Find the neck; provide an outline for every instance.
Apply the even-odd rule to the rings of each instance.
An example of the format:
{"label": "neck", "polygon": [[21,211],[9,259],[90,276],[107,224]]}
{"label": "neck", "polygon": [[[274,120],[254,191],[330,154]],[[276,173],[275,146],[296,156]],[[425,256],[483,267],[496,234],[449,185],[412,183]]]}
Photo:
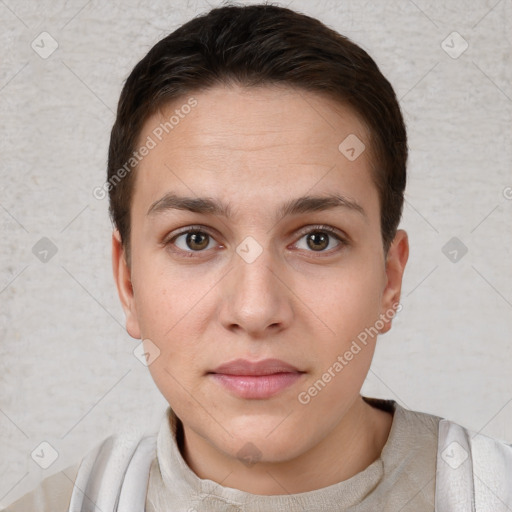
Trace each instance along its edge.
{"label": "neck", "polygon": [[293,494],[322,488],[348,479],[362,471],[379,458],[382,450],[388,438],[392,420],[392,414],[372,407],[359,396],[345,416],[325,438],[311,449],[290,460],[279,462],[267,462],[261,461],[250,467],[243,465],[240,461],[221,452],[204,439],[185,426],[182,455],[189,466],[199,478],[212,480],[224,486],[259,495]]}

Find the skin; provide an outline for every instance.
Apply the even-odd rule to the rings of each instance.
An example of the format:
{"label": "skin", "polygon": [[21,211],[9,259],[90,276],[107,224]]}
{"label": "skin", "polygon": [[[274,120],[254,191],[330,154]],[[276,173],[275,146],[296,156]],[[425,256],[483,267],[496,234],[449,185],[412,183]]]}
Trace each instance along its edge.
{"label": "skin", "polygon": [[[247,88],[218,86],[193,95],[198,103],[138,165],[131,214],[130,266],[117,231],[112,234],[114,274],[129,334],[136,339],[149,339],[161,352],[149,368],[154,381],[184,425],[185,442],[182,453],[190,468],[200,477],[255,494],[268,495],[306,492],[346,480],[366,468],[379,457],[391,427],[392,415],[372,407],[361,399],[360,391],[371,364],[377,337],[369,338],[367,345],[305,406],[296,397],[317,381],[362,332],[399,302],[403,274],[408,256],[407,234],[399,229],[386,257],[382,243],[378,194],[370,173],[372,163],[369,138],[364,123],[346,106],[321,96],[284,87]],[[235,357],[257,361],[268,358],[279,358],[305,372],[295,384],[269,399],[244,399],[233,395],[206,373]],[[173,209],[153,215],[146,211],[167,192],[190,196],[207,196],[231,204],[232,218]],[[365,215],[346,207],[275,218],[281,203],[308,194],[320,195],[339,192],[362,206]],[[319,223],[334,227],[347,243],[341,243],[331,236],[327,248],[308,247],[308,236],[300,231],[309,227],[316,234]],[[186,235],[170,241],[179,228],[200,224],[209,235],[206,250],[186,243]],[[155,127],[187,101],[184,97],[147,119],[139,139],[142,143]],[[337,148],[349,134],[355,134],[368,148],[355,160],[350,162]],[[255,239],[263,251],[253,263],[247,263],[235,250],[248,235]],[[260,452],[257,464],[244,464],[237,453],[250,442]],[[379,332],[387,332],[392,324],[389,320]]]}

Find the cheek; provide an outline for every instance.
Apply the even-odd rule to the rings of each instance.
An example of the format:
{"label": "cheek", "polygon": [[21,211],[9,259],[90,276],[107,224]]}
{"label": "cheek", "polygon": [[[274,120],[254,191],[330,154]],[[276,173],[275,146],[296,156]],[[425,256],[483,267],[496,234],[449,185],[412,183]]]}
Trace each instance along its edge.
{"label": "cheek", "polygon": [[377,264],[347,264],[340,267],[337,272],[331,271],[329,275],[319,280],[313,280],[307,277],[302,282],[300,295],[306,298],[305,302],[311,311],[315,313],[319,321],[318,323],[322,331],[334,339],[339,348],[340,341],[345,343],[355,337],[366,328],[374,324],[380,312],[382,289],[382,271]]}
{"label": "cheek", "polygon": [[142,335],[149,338],[162,339],[172,338],[173,333],[180,330],[181,325],[193,321],[193,312],[200,307],[200,299],[209,285],[210,279],[199,276],[188,275],[186,271],[180,271],[157,258],[145,258],[136,270],[134,278],[134,294]]}
{"label": "cheek", "polygon": [[138,274],[144,278],[134,290],[134,294],[142,337],[155,343],[160,351],[158,359],[149,367],[150,371],[155,379],[173,380],[169,373],[183,381],[192,381],[195,376],[193,370],[197,368],[197,362],[201,360],[201,355],[204,351],[203,340],[208,317],[207,309],[209,302],[205,294],[211,280],[214,285],[215,280],[198,276],[193,277],[164,265],[153,264],[147,266],[147,270]]}
{"label": "cheek", "polygon": [[187,405],[191,396],[197,395],[199,391],[198,384],[203,374],[203,368],[198,364],[204,356],[204,347],[200,342],[201,337],[199,329],[193,323],[193,317],[180,314],[170,314],[168,309],[159,305],[161,310],[146,311],[144,328],[142,334],[156,343],[158,356],[148,367],[148,368],[155,383],[164,397],[174,406],[181,404],[186,411]]}

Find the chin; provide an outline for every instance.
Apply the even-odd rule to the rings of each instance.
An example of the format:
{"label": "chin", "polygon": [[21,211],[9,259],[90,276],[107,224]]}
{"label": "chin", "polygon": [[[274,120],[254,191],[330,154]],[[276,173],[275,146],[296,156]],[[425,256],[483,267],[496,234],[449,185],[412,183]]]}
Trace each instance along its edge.
{"label": "chin", "polygon": [[295,429],[285,424],[287,420],[283,421],[283,417],[253,418],[244,418],[243,422],[237,421],[231,422],[227,428],[234,438],[229,438],[224,449],[231,456],[242,459],[257,459],[261,462],[275,463],[289,461],[300,454],[308,448],[301,449],[303,442],[307,444],[307,440],[303,438],[306,433],[303,425],[297,425]]}

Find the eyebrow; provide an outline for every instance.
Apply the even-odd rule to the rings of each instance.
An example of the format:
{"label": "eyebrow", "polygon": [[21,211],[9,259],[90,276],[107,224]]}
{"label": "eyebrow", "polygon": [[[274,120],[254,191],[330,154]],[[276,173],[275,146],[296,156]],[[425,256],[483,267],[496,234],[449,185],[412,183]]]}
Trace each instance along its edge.
{"label": "eyebrow", "polygon": [[[289,200],[282,204],[276,212],[276,218],[279,218],[318,211],[323,211],[338,208],[343,208],[360,214],[366,218],[367,216],[365,211],[361,205],[355,201],[338,193],[316,196],[308,195]],[[209,197],[192,197],[180,196],[174,193],[167,193],[161,198],[153,203],[147,211],[147,215],[151,216],[171,210],[184,210],[201,214],[210,214],[227,218],[232,217],[232,210],[230,205]]]}

